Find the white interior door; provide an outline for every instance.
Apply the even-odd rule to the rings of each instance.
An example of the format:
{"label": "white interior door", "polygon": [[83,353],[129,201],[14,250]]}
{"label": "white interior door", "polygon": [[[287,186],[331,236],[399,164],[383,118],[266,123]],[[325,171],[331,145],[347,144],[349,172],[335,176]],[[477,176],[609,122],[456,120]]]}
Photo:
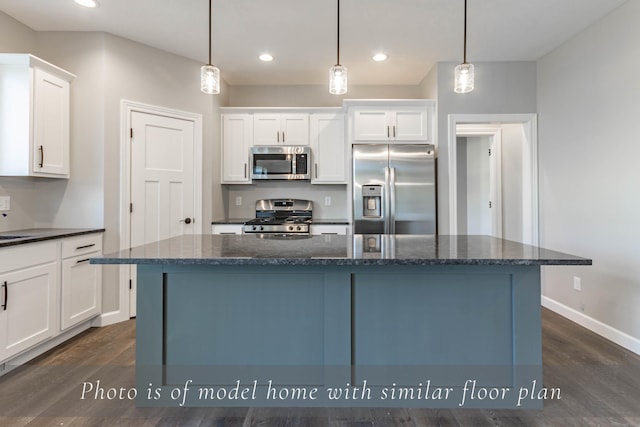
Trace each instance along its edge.
{"label": "white interior door", "polygon": [[[492,231],[491,222],[491,211],[489,207],[490,200],[489,157],[487,154],[490,146],[490,138],[467,138],[467,196],[467,233],[475,235],[491,235]],[[477,141],[468,141],[471,139],[477,139]]]}
{"label": "white interior door", "polygon": [[[131,116],[132,139],[131,144],[131,187],[130,246],[133,247],[184,234],[194,234],[196,230],[195,222],[201,219],[196,217],[194,174],[195,168],[194,150],[195,142],[193,121],[134,111]],[[131,271],[132,281],[130,300],[130,314],[135,317],[135,306],[136,288],[135,271]]]}
{"label": "white interior door", "polygon": [[503,237],[502,206],[501,140],[501,129],[492,127],[482,128],[461,128],[457,135],[464,137],[457,141],[457,193],[458,201],[457,206],[458,232],[465,234],[491,235],[497,237]]}

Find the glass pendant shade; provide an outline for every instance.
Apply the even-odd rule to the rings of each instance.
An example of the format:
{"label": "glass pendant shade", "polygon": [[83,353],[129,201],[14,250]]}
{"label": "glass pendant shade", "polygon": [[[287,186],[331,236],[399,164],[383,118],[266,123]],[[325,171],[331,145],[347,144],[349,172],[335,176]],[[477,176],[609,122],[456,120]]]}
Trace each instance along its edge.
{"label": "glass pendant shade", "polygon": [[335,95],[339,95],[347,93],[347,68],[339,64],[337,64],[330,68],[329,73],[329,85],[330,85],[329,89],[330,93]]}
{"label": "glass pendant shade", "polygon": [[220,70],[216,67],[210,64],[208,64],[201,67],[201,91],[207,94],[220,94]]}
{"label": "glass pendant shade", "polygon": [[473,64],[466,63],[462,63],[455,68],[455,82],[454,91],[457,93],[466,93],[471,92],[474,88],[474,68]]}

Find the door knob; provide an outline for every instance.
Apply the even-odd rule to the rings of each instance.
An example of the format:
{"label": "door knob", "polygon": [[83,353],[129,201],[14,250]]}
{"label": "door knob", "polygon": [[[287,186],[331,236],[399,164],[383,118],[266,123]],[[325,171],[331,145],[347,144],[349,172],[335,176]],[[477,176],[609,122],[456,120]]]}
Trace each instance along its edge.
{"label": "door knob", "polygon": [[192,221],[192,219],[188,217],[182,220],[180,220],[180,222],[184,222],[186,224],[190,224]]}

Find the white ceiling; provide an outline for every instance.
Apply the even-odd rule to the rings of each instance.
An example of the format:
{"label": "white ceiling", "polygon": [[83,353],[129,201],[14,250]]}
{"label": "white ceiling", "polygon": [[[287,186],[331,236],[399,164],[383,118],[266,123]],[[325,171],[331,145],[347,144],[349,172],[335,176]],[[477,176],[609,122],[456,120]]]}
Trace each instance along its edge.
{"label": "white ceiling", "polygon": [[[328,68],[336,62],[336,0],[213,0],[213,63],[220,68],[223,78],[231,85],[256,84],[325,84],[328,80]],[[341,0],[341,63],[349,69],[349,84],[410,85],[418,84],[437,61],[462,61],[464,0]],[[37,31],[104,31],[205,63],[208,55],[208,0],[102,0],[99,9],[88,9],[78,6],[71,0],[0,0],[0,10]],[[628,0],[468,0],[468,62],[536,60]],[[390,57],[385,63],[375,63],[370,58],[377,51],[384,51]],[[272,63],[263,63],[256,58],[266,50],[276,57]]]}

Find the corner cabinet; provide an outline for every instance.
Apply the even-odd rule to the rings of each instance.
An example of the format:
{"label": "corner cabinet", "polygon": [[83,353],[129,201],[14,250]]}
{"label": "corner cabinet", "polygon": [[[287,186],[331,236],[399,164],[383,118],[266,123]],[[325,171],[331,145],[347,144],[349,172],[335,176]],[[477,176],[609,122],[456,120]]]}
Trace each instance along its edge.
{"label": "corner cabinet", "polygon": [[433,143],[433,117],[435,109],[433,101],[425,100],[413,101],[375,101],[365,104],[356,104],[351,109],[351,114],[353,129],[353,141],[404,142],[410,141],[425,143]]}
{"label": "corner cabinet", "polygon": [[221,183],[226,184],[246,184],[251,183],[249,162],[250,158],[250,147],[252,146],[253,118],[251,114],[222,114],[222,136],[221,170],[222,172]]}
{"label": "corner cabinet", "polygon": [[10,108],[0,108],[0,176],[28,176],[54,178],[69,178],[70,168],[70,124],[70,83],[76,76],[30,54],[0,54],[0,104],[10,105]]}
{"label": "corner cabinet", "polygon": [[310,118],[310,128],[312,155],[312,176],[311,180],[312,184],[347,184],[347,157],[345,141],[344,118],[344,114],[340,113],[334,114],[312,114]]}

